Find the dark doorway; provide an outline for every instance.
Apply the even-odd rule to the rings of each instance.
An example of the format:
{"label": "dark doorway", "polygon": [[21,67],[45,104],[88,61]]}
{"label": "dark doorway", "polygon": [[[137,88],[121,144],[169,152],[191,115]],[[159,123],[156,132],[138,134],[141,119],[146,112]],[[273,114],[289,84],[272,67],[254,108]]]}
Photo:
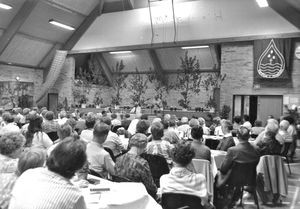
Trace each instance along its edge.
{"label": "dark doorway", "polygon": [[257,118],[257,113],[258,97],[256,96],[250,96],[250,102],[249,115],[251,124],[255,124],[254,123]]}

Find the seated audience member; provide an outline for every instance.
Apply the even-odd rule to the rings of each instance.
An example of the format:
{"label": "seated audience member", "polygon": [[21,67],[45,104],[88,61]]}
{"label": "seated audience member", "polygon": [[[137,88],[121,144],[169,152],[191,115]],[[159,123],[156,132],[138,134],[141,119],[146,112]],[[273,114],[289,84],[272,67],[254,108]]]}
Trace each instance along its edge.
{"label": "seated audience member", "polygon": [[14,121],[14,117],[8,112],[4,112],[2,115],[2,118],[3,120],[1,124],[1,128],[6,128],[6,130],[15,131],[13,132],[18,132],[20,129],[19,128]]}
{"label": "seated audience member", "polygon": [[76,123],[75,130],[77,130],[78,134],[80,135],[82,131],[82,130],[86,129],[85,119],[86,115],[85,113],[81,112],[79,113],[79,117]]}
{"label": "seated audience member", "polygon": [[28,209],[32,208],[55,209],[69,208],[72,209],[85,209],[86,205],[80,189],[73,185],[70,180],[75,174],[76,171],[82,168],[86,160],[85,146],[84,142],[77,140],[71,137],[69,139],[62,142],[55,148],[47,160],[46,164],[47,168],[41,168],[29,169],[22,174],[16,182],[15,186],[13,189],[9,209]]}
{"label": "seated audience member", "polygon": [[25,147],[36,147],[41,148],[47,150],[53,143],[51,139],[49,137],[42,129],[42,124],[43,120],[42,117],[35,115],[30,121],[27,132],[25,133],[26,141]]}
{"label": "seated audience member", "polygon": [[201,117],[198,118],[199,124],[202,128],[203,130],[203,134],[206,135],[210,135],[210,129],[206,126],[205,119]]}
{"label": "seated audience member", "polygon": [[32,148],[23,152],[20,156],[18,163],[18,175],[20,175],[26,171],[26,170],[41,167],[43,167],[45,163],[46,159],[46,153],[44,149],[36,148]]}
{"label": "seated audience member", "polygon": [[225,120],[221,122],[221,129],[223,134],[224,134],[222,139],[221,139],[219,144],[218,145],[216,149],[218,150],[227,151],[229,147],[235,146],[235,145],[232,134],[231,135],[232,126],[231,122],[229,120]]}
{"label": "seated audience member", "polygon": [[69,125],[70,125],[70,126],[72,129],[72,135],[76,136],[80,137],[79,136],[76,130],[75,129],[76,125],[76,121],[75,118],[71,117],[71,119],[70,117],[66,123]]}
{"label": "seated audience member", "polygon": [[180,141],[179,134],[179,133],[176,128],[176,121],[172,118],[168,120],[168,127],[166,131],[165,130],[164,135],[162,139],[167,141],[171,143],[172,144],[176,144]]}
{"label": "seated audience member", "polygon": [[55,132],[57,131],[59,125],[58,125],[57,121],[54,121],[54,113],[51,111],[47,111],[45,115],[45,118],[42,124],[43,131],[46,133]]}
{"label": "seated audience member", "polygon": [[262,121],[258,120],[257,119],[254,123],[254,125],[251,129],[251,135],[255,135],[257,136],[262,132],[263,132],[265,128],[263,127],[262,126]]}
{"label": "seated audience member", "polygon": [[297,145],[297,131],[296,127],[295,120],[290,114],[289,116],[285,116],[284,119],[285,120],[286,120],[290,123],[289,127],[287,131],[292,137],[292,146],[291,144],[290,148],[288,155],[291,157],[292,161],[295,154],[295,152]]}
{"label": "seated audience member", "polygon": [[53,145],[49,147],[47,151],[47,155],[50,156],[50,154],[57,145],[63,140],[67,137],[71,136],[72,132],[72,130],[71,126],[67,123],[64,124],[59,126],[57,132],[58,138],[54,143]]}
{"label": "seated audience member", "polygon": [[140,156],[144,151],[146,147],[147,143],[147,139],[146,135],[140,133],[136,133],[138,134],[133,135],[130,141],[130,150],[126,153],[118,158],[117,159],[115,167],[115,175],[128,179],[134,182],[140,182],[144,184],[148,192],[152,197],[156,198],[157,188],[152,177],[149,165],[147,161]]}
{"label": "seated audience member", "polygon": [[242,122],[241,116],[234,116],[233,121],[233,129],[236,133],[238,131],[241,125],[241,120]]}
{"label": "seated audience member", "polygon": [[288,142],[292,142],[293,141],[292,136],[288,133],[287,129],[288,130],[290,123],[286,120],[282,120],[279,125],[280,127],[278,133],[282,136],[284,143]]}
{"label": "seated audience member", "polygon": [[200,159],[204,159],[210,161],[211,161],[211,155],[210,148],[203,144],[203,131],[202,127],[193,127],[191,131],[191,136],[193,140],[191,144],[191,147],[195,153],[195,157],[193,158]]}
{"label": "seated audience member", "polygon": [[[218,184],[226,184],[225,177],[223,176],[230,175],[234,162],[246,163],[257,162],[259,161],[260,155],[258,151],[254,146],[249,143],[250,134],[250,130],[242,125],[238,131],[237,135],[239,142],[236,146],[230,147],[227,151],[225,158],[221,165],[220,169],[220,173],[218,173],[217,180]],[[217,208],[229,208],[233,206],[240,196],[239,192],[232,189],[228,189],[231,187],[221,187],[216,190],[214,195],[215,197],[214,201]]]}
{"label": "seated audience member", "polygon": [[121,121],[118,119],[117,118],[117,114],[113,113],[112,115],[111,113],[111,122],[112,126],[120,126],[121,125]]}
{"label": "seated audience member", "polygon": [[142,120],[138,121],[138,122],[136,126],[136,133],[141,133],[146,135],[148,134],[148,130],[150,126],[150,125],[149,121],[145,120]]}
{"label": "seated audience member", "polygon": [[104,150],[103,144],[107,138],[110,128],[111,127],[106,124],[102,123],[97,123],[94,128],[93,135],[93,139],[87,146],[87,150],[86,150],[88,162],[89,162],[89,168],[94,171],[100,176],[103,178],[108,178],[108,173],[110,174],[114,174],[114,168],[115,164],[112,159],[108,152]]}
{"label": "seated audience member", "polygon": [[91,142],[93,138],[93,130],[96,120],[95,115],[93,114],[89,114],[86,119],[85,122],[86,129],[82,130],[82,131],[80,135],[80,139],[87,143]]}
{"label": "seated audience member", "polygon": [[186,134],[187,136],[187,133],[190,128],[189,123],[188,125],[188,121],[189,121],[187,117],[182,117],[180,121],[180,126],[177,127],[177,129],[179,133],[179,136],[182,140]]}
{"label": "seated audience member", "polygon": [[279,128],[277,124],[273,123],[269,123],[266,127],[264,136],[261,141],[260,141],[256,144],[258,148],[261,155],[280,155],[282,148],[282,144],[281,144],[276,140],[276,136],[278,133]]}
{"label": "seated audience member", "polygon": [[17,173],[18,159],[22,151],[25,140],[24,136],[20,133],[10,133],[8,132],[4,133],[0,129],[0,209],[7,209],[8,207],[11,195],[11,191],[17,178]]}
{"label": "seated audience member", "polygon": [[132,135],[134,135],[136,132],[136,126],[139,121],[141,118],[142,114],[136,114],[135,119],[132,120],[127,130],[128,130],[128,132]]}
{"label": "seated audience member", "polygon": [[58,121],[57,119],[57,121],[59,125],[62,125],[67,122],[68,118],[67,116],[67,112],[63,110],[59,113]]}
{"label": "seated audience member", "polygon": [[[259,143],[261,143],[261,142],[265,136],[266,131],[266,127],[264,131],[263,131],[258,135],[253,143],[256,145]],[[277,126],[279,125],[277,120],[273,119],[269,119],[267,120],[267,124],[266,126],[270,125],[274,126],[273,125]],[[276,140],[282,145],[283,145],[284,141],[282,137],[278,132],[275,137]]]}
{"label": "seated audience member", "polygon": [[130,114],[126,113],[125,115],[125,119],[121,121],[121,125],[126,129],[124,130],[128,130],[128,128],[131,122],[130,118]]}
{"label": "seated audience member", "polygon": [[159,194],[168,193],[177,193],[193,195],[197,196],[201,198],[202,205],[206,205],[210,203],[208,203],[208,196],[206,184],[206,180],[204,175],[199,173],[194,173],[187,169],[187,167],[191,162],[195,155],[195,154],[189,143],[180,143],[174,146],[176,147],[172,151],[172,158],[174,166],[170,171],[171,172],[160,177],[160,183]]}
{"label": "seated audience member", "polygon": [[[224,135],[222,131],[221,124],[221,119],[220,117],[216,117],[214,118],[213,119],[213,124],[212,126],[214,126],[214,135],[218,136],[222,136]],[[210,128],[212,131],[212,127]]]}
{"label": "seated audience member", "polygon": [[194,127],[199,127],[200,125],[199,121],[197,120],[199,119],[193,118],[189,121],[189,125],[190,127],[187,131],[183,138],[183,140],[187,140],[192,141],[191,133],[191,129]]}
{"label": "seated audience member", "polygon": [[173,145],[171,145],[168,141],[162,140],[164,129],[163,125],[159,122],[155,122],[157,123],[153,123],[151,127],[152,141],[147,144],[146,151],[148,154],[159,155],[163,156],[167,161],[170,165],[171,161],[171,150],[173,149]]}
{"label": "seated audience member", "polygon": [[123,145],[121,140],[117,134],[111,131],[111,121],[108,117],[104,117],[100,120],[104,123],[108,125],[110,129],[107,137],[104,143],[103,142],[103,146],[108,148],[113,152],[114,156],[117,156],[121,154],[125,150],[124,145]]}

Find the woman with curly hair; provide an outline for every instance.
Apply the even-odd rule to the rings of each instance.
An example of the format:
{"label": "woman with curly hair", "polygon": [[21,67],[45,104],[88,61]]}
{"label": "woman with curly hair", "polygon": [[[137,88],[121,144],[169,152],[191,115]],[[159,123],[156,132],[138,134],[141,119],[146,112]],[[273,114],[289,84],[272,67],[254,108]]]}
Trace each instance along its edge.
{"label": "woman with curly hair", "polygon": [[46,133],[42,131],[42,125],[43,121],[42,117],[38,116],[34,116],[30,121],[27,132],[25,134],[26,140],[25,147],[37,147],[42,148],[47,150],[53,143],[52,141]]}
{"label": "woman with curly hair", "polygon": [[160,189],[159,193],[163,194],[164,193],[176,193],[187,194],[196,196],[200,197],[203,205],[209,205],[208,200],[208,196],[206,184],[206,180],[204,175],[199,173],[194,173],[190,171],[187,167],[191,162],[195,155],[195,154],[189,143],[178,143],[172,151],[172,158],[174,165],[169,174],[163,175],[160,179]]}
{"label": "woman with curly hair", "polygon": [[22,150],[25,140],[24,136],[20,133],[16,133],[14,132],[12,133],[3,133],[5,134],[0,133],[0,209],[4,209],[8,208],[9,201],[11,196],[11,191],[17,178],[16,171],[17,173],[18,158]]}

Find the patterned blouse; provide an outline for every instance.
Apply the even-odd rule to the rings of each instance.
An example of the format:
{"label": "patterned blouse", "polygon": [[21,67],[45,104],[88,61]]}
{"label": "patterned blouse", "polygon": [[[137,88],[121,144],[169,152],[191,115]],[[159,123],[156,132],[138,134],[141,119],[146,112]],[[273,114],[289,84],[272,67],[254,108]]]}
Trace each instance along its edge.
{"label": "patterned blouse", "polygon": [[152,197],[156,197],[156,194],[157,188],[152,177],[149,165],[147,161],[141,157],[130,153],[126,153],[118,158],[117,159],[115,166],[115,175],[122,177],[124,177],[134,182],[140,182],[144,184],[148,192]]}

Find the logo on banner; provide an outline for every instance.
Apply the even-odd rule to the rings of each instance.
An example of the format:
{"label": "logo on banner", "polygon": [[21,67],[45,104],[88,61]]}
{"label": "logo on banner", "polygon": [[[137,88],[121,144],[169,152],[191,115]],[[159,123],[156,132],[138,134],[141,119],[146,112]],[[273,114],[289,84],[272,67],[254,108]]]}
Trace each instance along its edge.
{"label": "logo on banner", "polygon": [[264,78],[278,78],[283,72],[285,68],[285,61],[283,56],[279,50],[278,49],[273,39],[272,39],[269,44],[268,46],[264,51],[259,58],[257,65],[257,71],[260,76]]}

